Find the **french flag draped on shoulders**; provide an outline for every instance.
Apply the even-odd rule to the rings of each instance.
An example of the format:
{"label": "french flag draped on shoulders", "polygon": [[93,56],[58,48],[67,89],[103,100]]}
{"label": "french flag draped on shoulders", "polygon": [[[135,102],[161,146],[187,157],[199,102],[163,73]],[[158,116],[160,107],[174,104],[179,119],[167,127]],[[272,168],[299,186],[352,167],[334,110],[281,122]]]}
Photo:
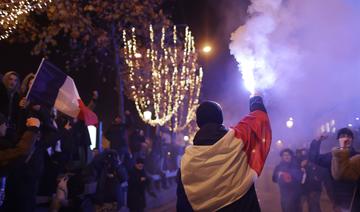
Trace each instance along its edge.
{"label": "french flag draped on shoulders", "polygon": [[[187,147],[181,161],[181,181],[186,194],[187,199],[194,211],[216,211],[232,204],[243,198],[253,186],[255,181],[261,173],[270,148],[272,134],[269,119],[265,109],[263,106],[261,97],[257,97],[264,109],[259,111],[256,107],[235,126],[229,129],[224,136],[220,138],[217,142],[211,145],[194,145]],[[239,211],[244,211],[248,209],[243,208]]]}
{"label": "french flag draped on shoulders", "polygon": [[50,108],[53,107],[59,111],[71,117],[76,118],[84,121],[86,125],[96,125],[98,121],[96,114],[84,105],[79,95],[73,79],[62,72],[59,68],[52,64],[47,60],[43,59],[39,67],[34,80],[33,84],[29,90],[27,97],[29,101],[38,103],[46,106]]}

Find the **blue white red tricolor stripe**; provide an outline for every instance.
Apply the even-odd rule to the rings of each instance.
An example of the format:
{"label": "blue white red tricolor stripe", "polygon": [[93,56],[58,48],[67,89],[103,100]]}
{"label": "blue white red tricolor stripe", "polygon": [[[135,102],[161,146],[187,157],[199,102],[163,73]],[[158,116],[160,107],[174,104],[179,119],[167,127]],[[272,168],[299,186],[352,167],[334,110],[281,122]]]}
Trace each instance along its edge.
{"label": "blue white red tricolor stripe", "polygon": [[27,95],[27,99],[32,102],[46,106],[50,108],[53,107],[59,111],[71,117],[80,119],[84,121],[88,125],[96,125],[98,121],[96,114],[92,112],[89,108],[87,108],[81,100],[74,82],[72,78],[63,73],[59,68],[52,64],[47,60],[43,59],[39,67],[34,80],[33,84],[29,90]]}
{"label": "blue white red tricolor stripe", "polygon": [[256,110],[240,121],[236,126],[232,128],[219,140],[215,144],[207,146],[189,146],[186,150],[181,162],[181,180],[183,184],[186,195],[192,207],[196,211],[215,211],[233,203],[243,197],[253,184],[262,171],[267,156],[270,149],[271,139],[271,126],[266,112]]}

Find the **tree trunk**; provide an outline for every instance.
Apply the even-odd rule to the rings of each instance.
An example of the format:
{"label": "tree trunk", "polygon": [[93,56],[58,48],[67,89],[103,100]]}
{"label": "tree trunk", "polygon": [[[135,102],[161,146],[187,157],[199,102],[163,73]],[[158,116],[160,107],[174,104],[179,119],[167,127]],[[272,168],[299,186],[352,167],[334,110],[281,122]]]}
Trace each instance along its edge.
{"label": "tree trunk", "polygon": [[172,144],[176,144],[176,133],[173,131],[171,131],[171,142]]}
{"label": "tree trunk", "polygon": [[116,26],[114,22],[112,25],[112,38],[113,42],[114,58],[114,63],[117,75],[117,81],[116,86],[117,84],[117,90],[119,95],[118,104],[118,114],[121,118],[123,120],[125,120],[124,110],[125,112],[124,105],[124,82],[122,78],[123,76],[121,73],[121,67],[119,49],[120,51],[119,46],[116,34]]}
{"label": "tree trunk", "polygon": [[171,119],[171,130],[172,128],[171,133],[171,144],[175,144],[176,142],[176,133],[174,132],[175,124],[175,120],[173,116]]}

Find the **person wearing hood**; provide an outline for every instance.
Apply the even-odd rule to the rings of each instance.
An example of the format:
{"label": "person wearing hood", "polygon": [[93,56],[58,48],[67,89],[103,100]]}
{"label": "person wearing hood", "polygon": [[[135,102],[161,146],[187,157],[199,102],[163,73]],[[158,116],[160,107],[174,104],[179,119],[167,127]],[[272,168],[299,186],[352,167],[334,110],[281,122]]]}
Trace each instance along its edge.
{"label": "person wearing hood", "polygon": [[24,78],[24,79],[21,84],[20,89],[20,93],[18,107],[17,131],[17,133],[20,134],[24,131],[25,127],[24,123],[25,123],[26,118],[30,115],[34,115],[34,113],[30,111],[39,111],[40,109],[40,105],[35,105],[29,102],[26,98],[27,93],[32,84],[34,80],[35,75],[31,73]]}
{"label": "person wearing hood", "polygon": [[0,113],[2,113],[7,119],[7,121],[9,125],[9,127],[15,129],[16,127],[17,118],[18,114],[18,108],[19,96],[18,92],[19,86],[20,81],[18,73],[13,71],[9,71],[11,72],[8,72],[3,76],[2,81],[0,84],[0,102],[1,100],[0,109]]}
{"label": "person wearing hood", "polygon": [[178,175],[177,200],[177,211],[249,211],[261,211],[254,185],[254,181],[261,173],[270,148],[272,134],[269,119],[261,96],[255,96],[250,99],[250,113],[245,117],[236,125],[230,129],[226,129],[223,124],[223,116],[221,107],[218,103],[210,101],[206,101],[200,104],[196,112],[196,121],[200,129],[196,134],[192,146],[187,147],[181,161],[181,165]]}

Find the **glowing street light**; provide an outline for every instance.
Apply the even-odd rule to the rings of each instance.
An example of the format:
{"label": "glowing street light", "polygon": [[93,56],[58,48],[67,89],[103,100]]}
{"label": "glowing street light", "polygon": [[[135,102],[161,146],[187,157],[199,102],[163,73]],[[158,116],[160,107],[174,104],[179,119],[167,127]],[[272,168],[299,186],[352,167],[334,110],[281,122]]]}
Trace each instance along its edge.
{"label": "glowing street light", "polygon": [[189,141],[189,136],[187,136],[185,135],[183,139],[184,139],[185,142]]}
{"label": "glowing street light", "polygon": [[352,127],[353,126],[350,122],[348,125],[348,127]]}
{"label": "glowing street light", "polygon": [[210,53],[212,51],[212,47],[209,45],[205,45],[202,49],[202,51],[206,54]]}
{"label": "glowing street light", "polygon": [[286,121],[286,125],[288,128],[292,128],[294,124],[293,118],[291,116],[287,122]]}
{"label": "glowing street light", "polygon": [[[150,122],[152,116],[152,112],[148,110],[147,110],[143,112],[144,120],[146,123],[149,123],[149,120]],[[150,129],[148,124],[146,126],[146,136],[149,137],[150,133]]]}
{"label": "glowing street light", "polygon": [[151,120],[152,114],[152,112],[147,110],[148,111],[144,111],[144,112],[143,116],[144,114],[144,119],[146,122],[150,120]]}
{"label": "glowing street light", "polygon": [[359,121],[360,119],[359,117],[356,117],[355,120]]}

